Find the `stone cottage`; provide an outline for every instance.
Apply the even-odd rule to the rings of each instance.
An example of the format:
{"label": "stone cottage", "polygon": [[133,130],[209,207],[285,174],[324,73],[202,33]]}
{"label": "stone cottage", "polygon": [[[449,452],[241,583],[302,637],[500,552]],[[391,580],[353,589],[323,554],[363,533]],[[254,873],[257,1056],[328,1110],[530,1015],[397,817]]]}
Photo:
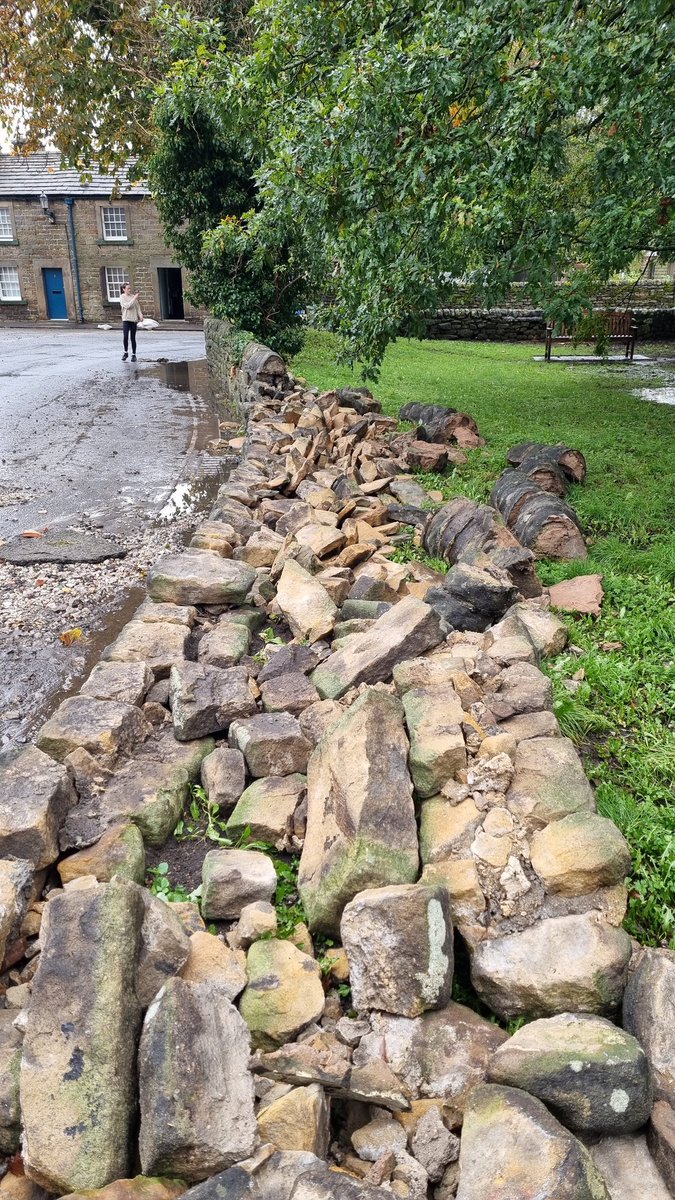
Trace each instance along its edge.
{"label": "stone cottage", "polygon": [[165,322],[199,322],[205,312],[190,305],[184,294],[186,274],[165,244],[159,217],[146,183],[131,181],[125,171],[116,178],[95,173],[84,183],[77,170],[61,169],[59,154],[50,151],[24,156],[0,154],[0,324],[30,321],[48,321],[56,323],[116,322],[120,319],[119,298],[122,283],[129,281],[139,294],[144,315]]}

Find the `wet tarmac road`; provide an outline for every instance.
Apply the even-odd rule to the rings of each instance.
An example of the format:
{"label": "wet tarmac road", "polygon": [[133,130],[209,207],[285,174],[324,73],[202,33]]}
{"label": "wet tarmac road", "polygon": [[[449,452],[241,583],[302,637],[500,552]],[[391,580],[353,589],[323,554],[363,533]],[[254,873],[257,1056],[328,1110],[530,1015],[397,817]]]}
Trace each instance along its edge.
{"label": "wet tarmac road", "polygon": [[[139,361],[122,363],[120,332],[92,330],[0,330],[0,748],[25,742],[61,698],[76,688],[142,596],[144,570],[166,547],[181,546],[200,513],[209,509],[223,471],[223,461],[205,451],[208,441],[219,437],[215,403],[205,362],[203,334],[196,332],[139,333]],[[99,565],[14,567],[2,562],[2,545],[30,529],[79,530],[113,538],[128,549],[128,557]],[[61,643],[60,635],[76,626],[83,636],[69,647]]]}
{"label": "wet tarmac road", "polygon": [[[186,469],[185,457],[198,445],[200,431],[216,437],[217,431],[208,404],[177,397],[175,391],[163,385],[161,378],[187,387],[189,368],[181,364],[204,358],[203,334],[195,332],[139,333],[139,362],[121,362],[121,338],[116,330],[20,330],[0,330],[0,537],[9,538],[26,529],[61,526],[95,513],[94,525],[118,536],[141,514],[152,515],[159,510]],[[157,358],[168,358],[170,363],[157,367]]]}

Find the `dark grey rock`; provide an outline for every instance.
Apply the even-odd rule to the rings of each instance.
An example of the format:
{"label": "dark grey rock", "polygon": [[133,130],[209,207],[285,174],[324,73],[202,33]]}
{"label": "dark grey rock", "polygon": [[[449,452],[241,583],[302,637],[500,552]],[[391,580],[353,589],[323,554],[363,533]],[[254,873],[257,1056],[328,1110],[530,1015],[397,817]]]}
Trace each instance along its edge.
{"label": "dark grey rock", "polygon": [[106,560],[125,557],[129,550],[117,543],[74,531],[64,530],[52,530],[38,538],[19,538],[6,543],[0,549],[0,559],[16,565],[25,565],[41,563],[60,563],[64,564],[85,563],[100,563]]}
{"label": "dark grey rock", "polygon": [[245,668],[237,667],[226,669],[186,661],[172,667],[170,677],[170,703],[172,711],[175,736],[180,741],[188,741],[214,732],[225,731],[236,718],[248,717],[256,712],[256,704],[248,686],[248,676]]}

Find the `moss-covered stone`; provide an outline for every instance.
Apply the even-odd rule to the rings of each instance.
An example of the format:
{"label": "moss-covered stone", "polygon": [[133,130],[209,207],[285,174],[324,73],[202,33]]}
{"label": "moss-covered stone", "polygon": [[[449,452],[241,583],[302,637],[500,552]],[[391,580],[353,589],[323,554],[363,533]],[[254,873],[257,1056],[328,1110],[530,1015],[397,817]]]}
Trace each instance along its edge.
{"label": "moss-covered stone", "polygon": [[516,1032],[495,1054],[490,1064],[489,1075],[493,1081],[521,1088],[543,1100],[559,1119],[570,1128],[590,1132],[625,1134],[639,1128],[647,1121],[651,1110],[652,1096],[647,1058],[636,1039],[605,1019],[581,1014],[563,1014],[549,1019],[534,1021]]}
{"label": "moss-covered stone", "polygon": [[306,792],[306,777],[298,773],[277,777],[272,776],[254,781],[242,793],[227,823],[227,833],[236,839],[249,827],[254,838],[275,844],[285,837],[290,828],[294,812]]}
{"label": "moss-covered stone", "polygon": [[254,1047],[263,1050],[271,1050],[293,1039],[310,1023],[320,1019],[324,1008],[324,996],[320,969],[316,961],[300,951],[288,940],[271,939],[256,942],[250,947],[247,958],[248,984],[240,1000],[240,1011],[250,1030]]}
{"label": "moss-covered stone", "polygon": [[373,689],[367,691],[321,739],[308,765],[308,804],[307,829],[299,875],[299,889],[311,928],[336,933],[344,905],[360,891],[373,887],[416,881],[419,859],[411,780],[407,768],[408,743],[403,727],[401,702],[391,695]]}
{"label": "moss-covered stone", "polygon": [[21,1104],[24,1126],[24,1162],[28,1176],[48,1190],[61,1194],[102,1187],[129,1174],[135,1111],[135,1049],[141,1009],[135,994],[134,977],[144,909],[138,890],[119,879],[90,889],[65,892],[51,899],[43,917],[43,948],[33,985],[21,1069]]}
{"label": "moss-covered stone", "polygon": [[85,875],[92,875],[100,882],[109,882],[115,875],[142,884],[145,878],[145,849],[142,835],[138,827],[131,822],[113,826],[106,831],[97,843],[61,860],[58,865],[59,874],[63,883]]}
{"label": "moss-covered stone", "polygon": [[60,836],[62,850],[88,845],[114,823],[130,822],[138,826],[147,844],[162,845],[174,830],[188,797],[190,783],[199,779],[202,760],[215,749],[211,737],[181,745],[175,738],[171,730],[165,728],[155,737],[147,741],[134,757],[119,769],[95,806],[81,804],[70,812]]}

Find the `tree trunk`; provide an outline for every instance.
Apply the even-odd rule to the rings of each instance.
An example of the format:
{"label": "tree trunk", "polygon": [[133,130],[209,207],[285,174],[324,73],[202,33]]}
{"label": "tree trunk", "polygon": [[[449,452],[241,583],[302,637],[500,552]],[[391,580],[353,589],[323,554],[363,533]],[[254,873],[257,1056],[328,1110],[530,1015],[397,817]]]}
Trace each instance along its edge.
{"label": "tree trunk", "polygon": [[522,544],[530,548],[538,558],[574,559],[587,557],[587,552],[576,513],[558,496],[545,491],[521,472],[513,470],[504,472],[494,487],[491,500],[503,517],[508,527]]}
{"label": "tree trunk", "polygon": [[587,471],[585,458],[581,451],[570,448],[563,443],[552,445],[545,445],[528,442],[524,442],[511,448],[508,453],[507,460],[511,466],[525,469],[525,460],[535,460],[540,466],[546,463],[557,465],[568,479],[572,482],[581,483],[585,480]]}
{"label": "tree trunk", "polygon": [[432,515],[427,524],[423,537],[424,548],[432,555],[452,564],[460,562],[479,565],[486,556],[494,566],[505,570],[522,595],[529,597],[540,595],[543,588],[535,573],[533,552],[519,543],[515,536],[507,529],[493,508],[486,505],[480,505],[465,497],[456,497]]}
{"label": "tree trunk", "polygon": [[484,444],[475,421],[470,415],[441,405],[435,405],[413,402],[402,407],[398,419],[417,423],[416,437],[420,440],[429,442],[444,443],[456,441],[460,438],[463,446],[480,445]]}

